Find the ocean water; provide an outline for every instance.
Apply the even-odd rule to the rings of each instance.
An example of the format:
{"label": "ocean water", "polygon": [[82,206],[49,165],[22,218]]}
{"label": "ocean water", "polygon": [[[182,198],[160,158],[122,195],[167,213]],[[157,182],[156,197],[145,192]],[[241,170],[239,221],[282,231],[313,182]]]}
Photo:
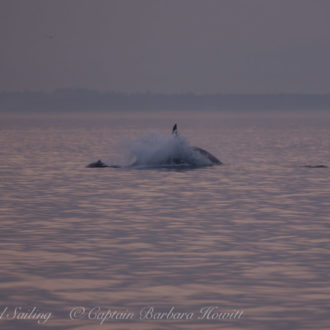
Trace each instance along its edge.
{"label": "ocean water", "polygon": [[[182,112],[142,113],[127,112],[103,114],[1,114],[0,129],[0,266],[0,329],[287,329],[328,329],[330,325],[330,129],[330,115],[325,113],[196,113]],[[99,159],[112,164],[126,164],[131,160],[126,150],[147,133],[165,136],[170,133],[174,122],[178,123],[180,133],[190,144],[205,148],[225,163],[220,166],[193,168],[86,168],[87,164]],[[319,168],[304,167],[324,164],[329,167]]]}

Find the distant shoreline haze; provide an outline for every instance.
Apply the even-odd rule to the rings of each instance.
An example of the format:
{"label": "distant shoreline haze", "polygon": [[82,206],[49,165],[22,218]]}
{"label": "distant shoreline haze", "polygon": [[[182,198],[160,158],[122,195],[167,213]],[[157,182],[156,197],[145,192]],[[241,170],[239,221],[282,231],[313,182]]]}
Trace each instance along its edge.
{"label": "distant shoreline haze", "polygon": [[45,92],[28,91],[18,92],[0,92],[0,112],[25,112],[36,111],[44,112],[99,111],[107,111],[130,110],[141,111],[146,110],[150,111],[167,110],[236,110],[242,111],[263,110],[330,110],[330,94],[294,94],[290,93],[274,94],[200,94],[188,93],[176,94],[154,93],[147,92],[143,93],[101,92],[95,90],[63,88],[49,93]]}

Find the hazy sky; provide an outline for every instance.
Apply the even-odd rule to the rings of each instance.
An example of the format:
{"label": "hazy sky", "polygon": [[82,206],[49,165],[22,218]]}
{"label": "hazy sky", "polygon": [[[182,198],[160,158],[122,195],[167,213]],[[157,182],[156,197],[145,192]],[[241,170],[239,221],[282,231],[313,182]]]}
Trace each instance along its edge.
{"label": "hazy sky", "polygon": [[198,92],[250,93],[309,92],[330,93],[330,0],[89,0],[0,0],[0,91],[25,90],[50,90],[66,87],[88,88],[107,91]]}

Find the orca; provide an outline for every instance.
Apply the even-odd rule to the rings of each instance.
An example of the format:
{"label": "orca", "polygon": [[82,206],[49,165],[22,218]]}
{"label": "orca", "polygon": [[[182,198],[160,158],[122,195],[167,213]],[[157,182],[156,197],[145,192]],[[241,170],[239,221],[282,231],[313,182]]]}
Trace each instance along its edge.
{"label": "orca", "polygon": [[220,165],[223,163],[213,155],[207,151],[199,147],[193,146],[192,149],[200,153],[201,155],[206,157],[212,164],[216,165]]}
{"label": "orca", "polygon": [[88,168],[98,168],[111,167],[100,160],[97,161],[92,163],[91,163],[86,166]]}
{"label": "orca", "polygon": [[[199,147],[193,146],[192,149],[197,152],[201,155],[205,157],[214,165],[220,165],[223,163],[213,155],[207,151]],[[176,136],[178,135],[177,123],[176,125],[176,122],[172,129],[172,134]]]}
{"label": "orca", "polygon": [[177,129],[177,125],[176,123],[173,127],[172,132],[172,134],[177,135],[178,134]]}
{"label": "orca", "polygon": [[[110,167],[115,168],[122,167],[129,168],[150,166],[151,167],[155,166],[156,167],[192,167],[192,168],[204,166],[221,165],[222,163],[219,159],[206,150],[196,146],[191,146],[187,145],[187,148],[181,154],[181,151],[177,152],[176,150],[172,153],[167,155],[163,158],[150,159],[147,164],[143,161],[137,159],[131,164],[126,166],[114,165],[109,165],[100,160],[89,164],[85,167],[92,168],[101,168]],[[178,132],[177,125],[176,123],[172,129],[172,134],[175,139],[181,139]]]}
{"label": "orca", "polygon": [[[190,146],[190,151],[186,150],[182,153],[174,151],[165,158],[156,159],[155,162],[152,158],[147,165],[144,161],[137,160],[130,165],[130,167],[150,166],[151,167],[168,167],[170,168],[174,166],[175,168],[179,167],[187,168],[191,168],[216,165],[220,165],[223,163],[221,161],[209,152],[199,147],[194,146]],[[175,124],[172,129],[172,134],[175,139],[180,139],[177,124]]]}
{"label": "orca", "polygon": [[322,165],[305,165],[301,167],[310,168],[328,168],[328,166],[324,165],[320,164]]}

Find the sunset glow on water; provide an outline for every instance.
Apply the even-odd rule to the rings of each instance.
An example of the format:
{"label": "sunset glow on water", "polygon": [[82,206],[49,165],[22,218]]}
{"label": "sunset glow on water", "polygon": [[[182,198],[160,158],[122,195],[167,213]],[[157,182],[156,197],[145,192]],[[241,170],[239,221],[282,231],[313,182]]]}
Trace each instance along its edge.
{"label": "sunset glow on water", "polygon": [[[174,122],[174,113],[142,114],[52,115],[4,115],[0,125],[1,253],[1,328],[97,329],[107,311],[112,311],[102,325],[107,329],[327,329],[329,322],[329,229],[329,168],[308,168],[304,165],[330,165],[330,117],[325,114],[231,114],[210,112],[202,114],[175,113],[180,132],[192,144],[206,149],[225,163],[220,166],[186,169],[85,168],[88,163],[101,159],[109,163],[120,163],[126,158],[124,146],[150,130],[169,135]],[[41,325],[31,318],[38,313],[51,313],[51,317]],[[133,316],[123,320],[130,312]]]}

